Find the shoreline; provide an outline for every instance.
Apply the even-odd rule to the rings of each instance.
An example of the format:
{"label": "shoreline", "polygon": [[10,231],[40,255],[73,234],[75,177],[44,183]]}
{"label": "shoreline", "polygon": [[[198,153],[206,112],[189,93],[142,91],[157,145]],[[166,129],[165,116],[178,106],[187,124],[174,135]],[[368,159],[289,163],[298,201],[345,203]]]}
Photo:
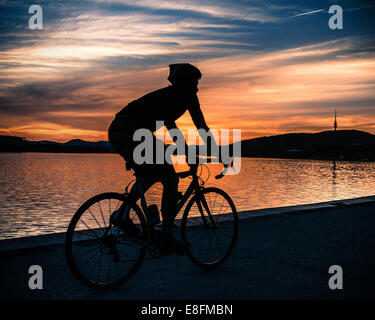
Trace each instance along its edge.
{"label": "shoreline", "polygon": [[[291,215],[304,214],[318,212],[321,210],[332,209],[340,207],[355,207],[371,203],[375,203],[375,195],[371,196],[339,200],[300,205],[280,207],[242,211],[238,212],[239,220],[265,219]],[[23,237],[4,239],[0,239],[0,257],[4,254],[16,251],[23,251],[64,244],[66,232],[60,232],[58,233],[53,233]],[[177,227],[181,219],[175,219]]]}
{"label": "shoreline", "polygon": [[[313,160],[320,161],[355,162],[359,162],[363,163],[371,162],[375,162],[375,159],[366,159],[368,158],[360,159],[348,159],[337,157],[339,158],[325,157],[309,157],[285,156],[285,157],[278,155],[272,156],[268,155],[253,155],[251,156],[241,156],[241,158],[248,159],[270,159],[293,160]],[[0,154],[21,154],[25,153],[50,154],[93,154],[99,155],[108,154],[118,154],[115,152],[85,152],[79,151],[75,152],[71,152],[61,151],[63,152],[55,151],[0,151]]]}

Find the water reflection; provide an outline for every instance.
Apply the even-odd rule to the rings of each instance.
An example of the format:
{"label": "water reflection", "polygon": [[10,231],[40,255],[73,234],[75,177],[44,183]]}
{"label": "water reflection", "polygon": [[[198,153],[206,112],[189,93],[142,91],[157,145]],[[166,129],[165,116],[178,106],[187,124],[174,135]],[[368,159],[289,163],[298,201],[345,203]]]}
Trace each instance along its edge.
{"label": "water reflection", "polygon": [[[123,192],[125,185],[134,177],[129,171],[125,171],[123,161],[119,156],[112,154],[59,154],[26,153],[22,154],[0,154],[0,238],[15,237],[65,231],[72,215],[82,202],[95,194],[108,191]],[[211,171],[207,185],[213,185],[223,189],[231,195],[239,211],[244,210],[302,204],[372,195],[375,185],[375,163],[317,161],[313,160],[261,159],[243,159],[240,173],[236,176],[228,176],[220,180],[212,178],[221,171],[221,167],[217,165],[207,165]],[[161,185],[156,183],[147,194],[147,202],[157,204],[160,208]],[[180,190],[184,189],[190,182],[189,178],[180,182]],[[203,168],[202,179],[208,178],[208,170]],[[179,172],[187,168],[182,165],[175,165]]]}
{"label": "water reflection", "polygon": [[333,184],[336,184],[336,162],[337,161],[333,160],[332,173],[333,173],[332,175],[333,179],[332,180]]}

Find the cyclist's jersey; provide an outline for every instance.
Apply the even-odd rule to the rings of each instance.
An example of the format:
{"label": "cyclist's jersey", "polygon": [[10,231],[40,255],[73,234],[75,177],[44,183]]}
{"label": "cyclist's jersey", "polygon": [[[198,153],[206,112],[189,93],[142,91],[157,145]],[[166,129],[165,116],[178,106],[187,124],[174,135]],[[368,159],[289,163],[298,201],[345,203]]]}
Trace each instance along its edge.
{"label": "cyclist's jersey", "polygon": [[188,110],[194,123],[198,129],[208,129],[204,119],[196,93],[184,94],[173,86],[169,86],[150,93],[130,103],[117,113],[115,118],[112,123],[110,129],[113,132],[125,132],[134,131],[140,128],[145,128],[154,132],[159,128],[155,126],[157,121],[162,121],[168,128],[175,127],[175,121],[183,115]]}

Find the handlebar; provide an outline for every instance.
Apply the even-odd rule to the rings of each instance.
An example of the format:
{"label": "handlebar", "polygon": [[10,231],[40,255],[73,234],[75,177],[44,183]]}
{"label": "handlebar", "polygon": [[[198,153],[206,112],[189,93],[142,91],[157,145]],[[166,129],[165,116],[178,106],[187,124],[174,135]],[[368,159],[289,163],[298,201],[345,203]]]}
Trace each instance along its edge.
{"label": "handlebar", "polygon": [[229,165],[228,164],[224,164],[224,167],[221,173],[215,176],[215,179],[219,179],[223,178],[226,174],[228,170]]}
{"label": "handlebar", "polygon": [[[178,177],[182,179],[187,178],[187,177],[195,174],[197,170],[198,166],[199,165],[192,167],[190,170],[182,172],[177,173]],[[223,164],[224,167],[221,173],[215,176],[215,179],[219,179],[223,178],[226,174],[228,170],[228,168],[233,166],[233,162],[230,164]]]}

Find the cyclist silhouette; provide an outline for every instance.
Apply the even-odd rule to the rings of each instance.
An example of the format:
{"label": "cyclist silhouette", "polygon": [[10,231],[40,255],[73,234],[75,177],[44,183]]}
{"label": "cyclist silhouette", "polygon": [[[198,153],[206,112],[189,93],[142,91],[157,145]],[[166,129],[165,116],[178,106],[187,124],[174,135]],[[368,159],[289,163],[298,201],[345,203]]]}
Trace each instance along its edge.
{"label": "cyclist silhouette", "polygon": [[[162,121],[169,130],[178,129],[175,122],[180,117],[188,110],[197,129],[204,129],[207,133],[209,129],[204,118],[197,95],[198,89],[198,82],[202,75],[199,69],[190,64],[169,64],[170,72],[168,79],[171,85],[147,94],[140,98],[131,102],[117,113],[108,130],[109,141],[113,147],[125,160],[127,170],[133,169],[136,176],[142,177],[144,193],[155,183],[160,181],[163,186],[162,204],[161,209],[163,220],[163,227],[161,236],[166,254],[183,250],[183,245],[171,235],[177,209],[178,187],[179,179],[171,163],[156,164],[155,157],[152,164],[145,163],[140,165],[133,160],[133,152],[136,146],[141,142],[132,140],[135,131],[142,128],[155,132],[157,128],[157,121]],[[136,236],[139,231],[129,218],[122,227],[128,232]],[[137,190],[133,188],[130,195],[134,200],[139,198]],[[157,137],[153,136],[154,141],[153,150],[155,150]]]}

